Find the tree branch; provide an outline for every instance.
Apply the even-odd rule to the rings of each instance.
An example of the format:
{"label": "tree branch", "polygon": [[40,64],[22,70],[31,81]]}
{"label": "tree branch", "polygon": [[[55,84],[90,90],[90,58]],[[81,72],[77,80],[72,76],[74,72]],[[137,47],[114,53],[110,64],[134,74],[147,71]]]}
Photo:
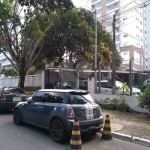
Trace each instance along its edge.
{"label": "tree branch", "polygon": [[4,55],[11,63],[16,70],[19,71],[19,70],[10,58],[10,57],[7,56],[5,52],[2,52]]}
{"label": "tree branch", "polygon": [[32,61],[31,61],[29,66],[28,64],[28,69],[27,67],[25,71],[29,71],[28,70],[32,65],[36,59],[37,59],[41,52],[42,48],[42,46],[39,51]]}
{"label": "tree branch", "polygon": [[[26,71],[28,67],[29,69],[30,63],[32,60],[37,49],[37,48],[42,40],[43,38],[43,34],[37,41],[35,45],[34,46],[33,50],[31,54],[28,62],[29,62],[25,68]],[[57,12],[53,17],[51,22],[48,26],[44,31],[43,33],[46,33],[50,28],[53,24],[54,21],[56,17]]]}

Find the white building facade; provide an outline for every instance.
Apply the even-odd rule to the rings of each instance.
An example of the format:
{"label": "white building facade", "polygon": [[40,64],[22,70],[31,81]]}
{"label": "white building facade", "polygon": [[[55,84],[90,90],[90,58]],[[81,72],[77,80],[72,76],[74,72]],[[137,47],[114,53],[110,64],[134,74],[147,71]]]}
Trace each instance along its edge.
{"label": "white building facade", "polygon": [[[134,0],[91,0],[91,8],[94,12],[95,9],[97,12],[97,18],[101,21],[103,25],[110,34],[114,33],[113,32],[112,26],[113,18],[113,14],[115,14],[116,18],[115,24],[116,30],[116,47],[120,53],[120,54],[123,58],[123,64],[125,64],[123,68],[124,69],[130,68],[129,67],[129,62],[132,58],[133,62],[133,68],[138,71],[142,71],[146,69],[146,64],[145,53],[146,44],[147,42],[146,25],[147,19],[146,21],[144,11],[147,5],[146,0],[144,2],[141,0],[132,1]],[[149,43],[149,47],[150,49],[150,45]]]}
{"label": "white building facade", "polygon": [[[145,27],[145,33],[146,37],[144,38],[146,38],[145,43],[145,69],[146,71],[150,71],[150,5],[148,5],[148,6],[144,8],[144,21],[146,22]],[[144,2],[146,1],[148,0],[144,0]]]}

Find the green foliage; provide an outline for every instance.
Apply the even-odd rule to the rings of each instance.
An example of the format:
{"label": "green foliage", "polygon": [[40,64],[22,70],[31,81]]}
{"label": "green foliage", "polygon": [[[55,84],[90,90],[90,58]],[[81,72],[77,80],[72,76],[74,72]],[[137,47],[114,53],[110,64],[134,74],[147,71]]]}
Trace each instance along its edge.
{"label": "green foliage", "polygon": [[4,54],[9,61],[10,61],[12,65],[19,73],[19,77],[20,77],[18,85],[22,88],[24,88],[25,77],[27,73],[35,61],[37,60],[43,49],[42,49],[46,34],[46,33],[52,26],[57,17],[60,14],[61,10],[66,11],[74,7],[70,0],[33,0],[27,1],[21,0],[17,1],[11,0],[3,0],[1,1],[0,2],[0,52]]}
{"label": "green foliage", "polygon": [[130,107],[126,104],[118,102],[120,101],[116,99],[111,100],[108,98],[104,99],[106,100],[101,100],[99,103],[100,106],[105,109],[110,109],[115,110],[124,111],[128,112],[130,109]]}
{"label": "green foliage", "polygon": [[[68,62],[77,63],[85,60],[85,61],[89,63],[93,63],[94,61],[94,32],[95,30],[93,13],[87,10],[80,8],[81,9],[74,8],[73,9],[69,9],[68,11],[61,9],[57,15],[57,17],[51,28],[47,33],[44,38],[43,47],[43,57],[41,54],[41,60],[51,60],[53,56],[54,57],[57,58],[57,62],[55,62],[55,66],[61,63],[65,59],[64,54],[67,55]],[[110,65],[111,62],[112,40],[111,36],[103,29],[101,24],[102,23],[98,22],[98,61],[102,58],[104,59],[103,63],[106,67],[106,65]],[[43,27],[43,25],[42,20],[40,26]]]}
{"label": "green foliage", "polygon": [[13,77],[18,76],[18,72],[14,69],[2,69],[0,72],[0,74],[4,74],[6,77],[11,76]]}
{"label": "green foliage", "polygon": [[129,87],[128,87],[127,83],[123,83],[121,87],[118,87],[118,89],[123,90],[123,95],[125,95],[125,92],[128,91],[129,91]]}
{"label": "green foliage", "polygon": [[123,111],[127,111],[126,112],[130,111],[130,107],[126,104],[122,103],[117,106],[117,110]]}
{"label": "green foliage", "polygon": [[142,108],[148,109],[150,112],[150,84],[149,82],[144,90],[144,92],[139,95],[138,98],[139,102],[139,106]]}

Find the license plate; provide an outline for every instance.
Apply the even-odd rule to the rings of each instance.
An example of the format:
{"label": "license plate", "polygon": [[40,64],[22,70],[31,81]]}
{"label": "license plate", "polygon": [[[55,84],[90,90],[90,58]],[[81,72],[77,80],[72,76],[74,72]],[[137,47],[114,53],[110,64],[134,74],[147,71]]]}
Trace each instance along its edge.
{"label": "license plate", "polygon": [[13,97],[13,101],[21,101],[21,98],[19,97]]}

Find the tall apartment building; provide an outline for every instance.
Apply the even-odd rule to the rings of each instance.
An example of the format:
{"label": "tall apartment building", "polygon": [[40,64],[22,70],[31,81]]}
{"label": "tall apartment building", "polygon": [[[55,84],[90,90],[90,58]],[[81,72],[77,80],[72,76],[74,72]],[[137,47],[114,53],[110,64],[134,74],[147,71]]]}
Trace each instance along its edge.
{"label": "tall apartment building", "polygon": [[[148,40],[145,40],[145,68],[143,68],[147,71],[150,71],[150,5],[148,5],[148,6],[144,8],[144,18],[145,22],[147,22],[146,26],[145,27],[145,31],[146,37],[144,37]],[[146,0],[143,1],[145,2]]]}
{"label": "tall apartment building", "polygon": [[144,65],[146,60],[145,57],[145,47],[147,42],[146,33],[145,26],[146,28],[146,22],[144,14],[144,9],[143,9],[146,4],[141,0],[91,0],[91,8],[94,12],[95,9],[97,12],[97,18],[101,21],[103,25],[110,34],[112,34],[112,22],[113,14],[117,15],[116,16],[116,22],[115,20],[116,26],[116,47],[120,53],[123,59],[123,62],[121,68],[125,70],[129,69],[129,61],[132,59],[133,70],[142,71],[144,70]]}

